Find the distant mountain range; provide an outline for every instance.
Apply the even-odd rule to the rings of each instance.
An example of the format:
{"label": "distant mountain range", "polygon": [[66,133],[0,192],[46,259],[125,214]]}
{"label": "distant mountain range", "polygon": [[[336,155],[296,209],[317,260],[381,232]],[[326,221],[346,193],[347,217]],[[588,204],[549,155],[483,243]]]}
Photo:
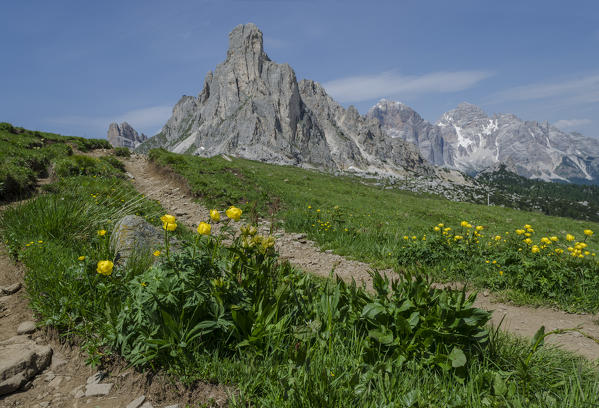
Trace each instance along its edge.
{"label": "distant mountain range", "polygon": [[140,144],[136,150],[143,152],[155,147],[162,147],[170,151],[208,157],[224,153],[254,160],[370,175],[400,177],[409,174],[450,180],[459,183],[468,183],[456,170],[473,175],[502,163],[520,176],[545,180],[599,184],[599,141],[574,133],[566,133],[546,123],[523,121],[511,114],[488,116],[478,107],[465,103],[444,114],[436,124],[429,123],[411,108],[398,102],[382,100],[362,116],[353,106],[345,109],[328,95],[322,86],[311,80],[298,81],[290,65],[272,62],[264,51],[261,31],[252,23],[238,26],[230,33],[226,60],[206,75],[202,92],[197,97],[183,96],[175,106],[171,117],[158,134]]}
{"label": "distant mountain range", "polygon": [[549,181],[575,182],[585,184],[599,184],[599,140],[583,136],[577,133],[566,133],[546,122],[524,121],[511,114],[496,114],[490,118],[480,107],[467,103],[462,103],[455,109],[444,114],[436,124],[432,124],[422,119],[418,113],[404,104],[383,99],[370,109],[365,117],[377,120],[390,137],[400,138],[416,145],[424,157],[434,165],[452,168],[473,175],[490,168],[496,168],[498,163],[504,163],[509,170],[521,176]]}

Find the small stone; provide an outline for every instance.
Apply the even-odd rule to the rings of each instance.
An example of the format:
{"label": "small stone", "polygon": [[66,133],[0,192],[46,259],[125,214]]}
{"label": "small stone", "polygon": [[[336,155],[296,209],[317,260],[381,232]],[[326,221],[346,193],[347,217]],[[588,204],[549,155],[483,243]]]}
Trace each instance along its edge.
{"label": "small stone", "polygon": [[490,296],[489,295],[489,291],[488,290],[484,290],[483,292],[483,296],[486,297]]}
{"label": "small stone", "polygon": [[102,372],[98,372],[87,378],[87,384],[97,384],[99,383],[107,376],[106,373]]}
{"label": "small stone", "polygon": [[143,404],[145,400],[145,396],[143,395],[138,397],[129,403],[126,407],[127,408],[138,408]]}
{"label": "small stone", "polygon": [[140,408],[153,408],[153,405],[148,401],[149,402],[145,402]]}
{"label": "small stone", "polygon": [[63,380],[65,378],[61,376],[58,377],[54,378],[48,385],[49,387],[58,388]]}
{"label": "small stone", "polygon": [[165,408],[180,408],[180,404],[175,404],[171,405],[164,407]]}
{"label": "small stone", "polygon": [[20,335],[29,334],[35,332],[36,328],[36,326],[34,322],[30,321],[25,321],[20,324],[17,329],[17,334]]}
{"label": "small stone", "polygon": [[108,395],[110,392],[114,384],[112,383],[108,383],[100,384],[96,383],[92,383],[87,385],[85,395],[86,397],[103,396]]}
{"label": "small stone", "polygon": [[49,407],[50,403],[51,402],[46,402],[48,401],[39,403],[39,405],[41,408],[45,408]]}
{"label": "small stone", "polygon": [[54,373],[47,373],[45,377],[45,381],[49,382],[53,380],[56,376]]}
{"label": "small stone", "polygon": [[10,295],[16,293],[21,287],[21,283],[15,283],[4,287],[0,287],[0,296],[5,295]]}

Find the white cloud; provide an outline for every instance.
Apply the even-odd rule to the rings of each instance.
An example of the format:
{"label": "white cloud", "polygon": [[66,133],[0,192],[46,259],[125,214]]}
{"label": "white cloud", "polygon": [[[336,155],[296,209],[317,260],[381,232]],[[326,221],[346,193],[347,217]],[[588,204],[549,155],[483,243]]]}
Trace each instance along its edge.
{"label": "white cloud", "polygon": [[121,114],[117,114],[110,116],[66,116],[48,119],[49,121],[56,124],[81,127],[89,129],[91,133],[106,132],[110,123],[115,122],[119,123],[123,122],[127,122],[136,130],[142,132],[151,132],[165,124],[168,119],[171,115],[172,110],[172,106],[155,106],[146,108],[132,110]]}
{"label": "white cloud", "polygon": [[520,101],[542,99],[559,98],[562,103],[567,104],[590,103],[599,102],[599,73],[556,82],[538,83],[510,88],[490,96],[489,103],[496,103],[510,101]]}
{"label": "white cloud", "polygon": [[389,71],[377,74],[347,77],[326,82],[322,85],[332,97],[342,102],[357,102],[386,97],[397,96],[401,94],[430,93],[443,93],[460,91],[471,87],[494,74],[484,71],[435,72],[418,76],[407,76],[394,71]]}
{"label": "white cloud", "polygon": [[563,130],[574,130],[579,127],[591,124],[593,122],[589,119],[561,119],[563,120],[559,120],[553,124],[554,126]]}

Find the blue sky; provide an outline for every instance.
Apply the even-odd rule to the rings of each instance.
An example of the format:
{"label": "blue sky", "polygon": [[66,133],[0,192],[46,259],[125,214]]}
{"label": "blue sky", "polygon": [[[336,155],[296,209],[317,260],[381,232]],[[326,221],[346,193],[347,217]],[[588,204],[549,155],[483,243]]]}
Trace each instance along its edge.
{"label": "blue sky", "polygon": [[599,137],[599,1],[487,1],[483,0],[331,1],[324,0],[218,1],[31,1],[2,1],[0,33],[1,62],[0,67],[0,119],[22,127],[90,137],[105,137],[109,122],[125,120],[148,135],[156,134],[169,117],[172,107],[182,95],[198,95],[206,74],[226,58],[229,32],[239,23],[253,22],[264,32],[265,50],[273,61],[290,64],[299,79],[308,78],[322,83],[332,96],[345,106],[355,105],[362,114],[380,98],[403,101],[432,122],[464,100],[480,106],[488,113],[510,112],[526,120],[548,121],[568,131],[579,131],[588,136]]}

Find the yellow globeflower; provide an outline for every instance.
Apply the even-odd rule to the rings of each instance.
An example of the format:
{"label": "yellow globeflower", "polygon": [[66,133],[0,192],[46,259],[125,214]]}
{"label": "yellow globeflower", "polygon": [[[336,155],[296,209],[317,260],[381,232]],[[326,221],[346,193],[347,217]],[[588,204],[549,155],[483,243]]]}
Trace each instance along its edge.
{"label": "yellow globeflower", "polygon": [[99,261],[97,265],[97,273],[107,276],[110,276],[112,272],[113,268],[113,262],[112,262],[108,260],[102,260],[104,261]]}
{"label": "yellow globeflower", "polygon": [[569,234],[566,235],[566,240],[568,241],[572,241],[576,238],[573,235]]}
{"label": "yellow globeflower", "polygon": [[592,236],[594,232],[593,231],[589,229],[586,229],[582,232],[587,236]]}
{"label": "yellow globeflower", "polygon": [[437,225],[439,228],[443,228],[444,226],[444,224],[443,223],[440,223]]}
{"label": "yellow globeflower", "polygon": [[461,224],[462,227],[466,227],[470,224],[466,221],[462,221]]}
{"label": "yellow globeflower", "polygon": [[440,231],[440,227],[436,226],[433,228],[435,232],[436,230],[437,232]]}
{"label": "yellow globeflower", "polygon": [[160,256],[161,252],[158,250],[157,250],[153,252],[153,255],[156,257]]}
{"label": "yellow globeflower", "polygon": [[545,243],[546,244],[551,244],[551,240],[549,238],[545,237],[543,237],[542,239],[541,237],[541,242]]}
{"label": "yellow globeflower", "polygon": [[530,245],[532,242],[533,241],[529,238],[527,238],[522,241],[524,242],[528,245]]}
{"label": "yellow globeflower", "polygon": [[210,218],[215,222],[219,222],[220,220],[220,214],[218,210],[214,209],[213,209],[211,210],[210,211]]}
{"label": "yellow globeflower", "polygon": [[242,210],[234,206],[232,206],[228,209],[226,210],[226,214],[228,218],[235,220],[233,221],[238,221],[240,218],[242,214]]}
{"label": "yellow globeflower", "polygon": [[555,251],[556,253],[561,254],[564,252],[563,249],[559,248],[556,248]]}
{"label": "yellow globeflower", "polygon": [[554,242],[557,242],[558,241],[558,237],[557,236],[554,236],[550,237],[550,240]]}
{"label": "yellow globeflower", "polygon": [[521,229],[517,229],[515,232],[519,235],[521,235],[525,233],[525,230]]}
{"label": "yellow globeflower", "polygon": [[503,276],[504,273],[501,269],[499,272],[500,276]]}
{"label": "yellow globeflower", "polygon": [[86,257],[84,256],[79,256],[78,259],[80,261],[84,261]]}
{"label": "yellow globeflower", "polygon": [[451,228],[449,227],[445,228],[444,229],[445,232],[451,231]]}
{"label": "yellow globeflower", "polygon": [[534,253],[538,253],[540,250],[538,246],[534,245],[533,245],[531,249],[531,252]]}
{"label": "yellow globeflower", "polygon": [[172,231],[176,230],[177,226],[177,224],[175,223],[170,223],[166,222],[168,223],[163,223],[163,229],[167,230],[168,231]]}
{"label": "yellow globeflower", "polygon": [[106,230],[102,229],[100,230],[97,231],[97,232],[99,236],[104,236],[106,234]]}
{"label": "yellow globeflower", "polygon": [[500,235],[496,235],[494,238],[495,241],[497,241],[501,240],[501,236]]}
{"label": "yellow globeflower", "polygon": [[527,225],[524,225],[524,229],[528,229],[527,230],[532,228],[533,227],[529,224],[525,224]]}
{"label": "yellow globeflower", "polygon": [[405,240],[408,240],[410,238],[407,236],[403,236],[404,241]]}
{"label": "yellow globeflower", "polygon": [[455,241],[463,239],[463,236],[459,235],[455,235],[454,238],[454,240],[457,240]]}
{"label": "yellow globeflower", "polygon": [[480,225],[475,228],[477,229],[475,230],[480,231],[484,229],[484,227]]}
{"label": "yellow globeflower", "polygon": [[162,224],[171,223],[175,223],[176,221],[175,217],[169,214],[166,214],[162,216],[161,215],[160,220],[164,223]]}
{"label": "yellow globeflower", "polygon": [[201,221],[197,228],[197,232],[201,235],[210,235],[211,231],[211,225],[207,223]]}

